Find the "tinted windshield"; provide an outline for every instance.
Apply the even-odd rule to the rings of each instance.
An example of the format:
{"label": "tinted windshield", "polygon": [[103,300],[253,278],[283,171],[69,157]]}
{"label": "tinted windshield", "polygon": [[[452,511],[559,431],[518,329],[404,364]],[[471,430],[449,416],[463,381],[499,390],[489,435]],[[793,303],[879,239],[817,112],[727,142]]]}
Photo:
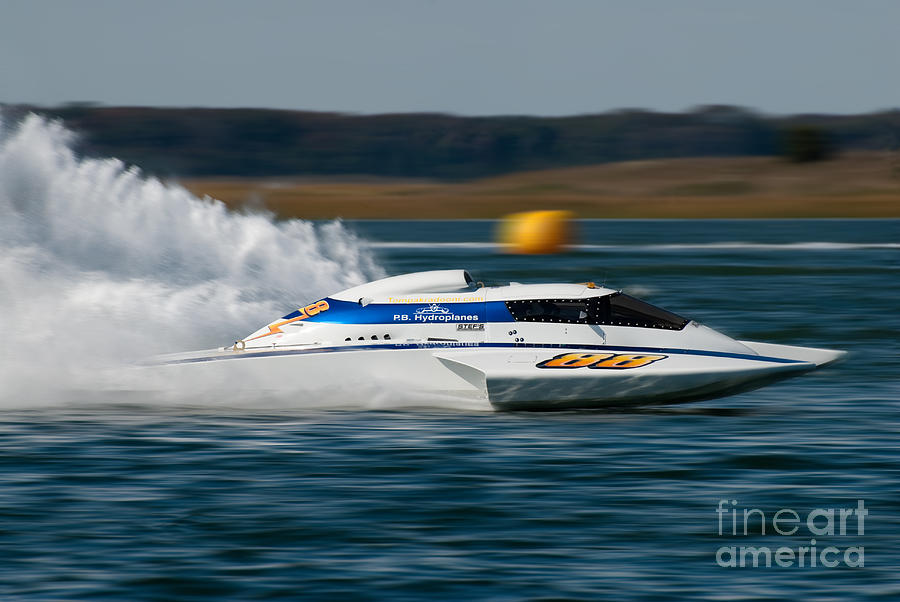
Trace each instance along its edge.
{"label": "tinted windshield", "polygon": [[607,296],[584,299],[555,299],[508,301],[506,305],[516,321],[535,322],[571,323],[624,326],[682,330],[689,320],[623,293],[615,293]]}

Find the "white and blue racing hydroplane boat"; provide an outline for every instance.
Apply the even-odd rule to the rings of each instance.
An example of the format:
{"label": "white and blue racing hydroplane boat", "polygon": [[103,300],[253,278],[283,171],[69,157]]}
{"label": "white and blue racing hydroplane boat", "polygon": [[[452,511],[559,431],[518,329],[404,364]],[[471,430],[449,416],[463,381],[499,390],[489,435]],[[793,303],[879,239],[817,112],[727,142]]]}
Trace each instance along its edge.
{"label": "white and blue racing hydroplane boat", "polygon": [[159,363],[171,370],[189,370],[215,380],[235,377],[249,389],[307,392],[322,388],[339,389],[345,394],[380,389],[417,396],[487,402],[498,410],[544,410],[673,403],[716,397],[754,389],[834,362],[846,353],[841,351],[734,340],[714,330],[618,291],[592,284],[516,284],[494,287],[478,286],[464,269],[423,272],[391,277],[348,289],[304,306],[272,322],[226,348],[161,357]]}

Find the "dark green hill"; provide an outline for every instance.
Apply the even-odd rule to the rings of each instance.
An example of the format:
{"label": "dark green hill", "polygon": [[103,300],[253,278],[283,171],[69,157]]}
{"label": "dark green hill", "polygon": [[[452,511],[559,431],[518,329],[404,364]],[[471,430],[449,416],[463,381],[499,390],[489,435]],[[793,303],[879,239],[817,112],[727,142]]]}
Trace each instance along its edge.
{"label": "dark green hill", "polygon": [[466,117],[438,114],[355,115],[317,112],[249,109],[110,107],[75,104],[54,108],[3,105],[5,119],[15,119],[29,110],[60,119],[80,134],[80,151],[92,156],[114,156],[161,176],[208,176],[339,175],[352,174],[450,179],[466,179],[508,172],[640,159],[777,155],[789,152],[791,132],[799,128],[828,147],[819,154],[815,148],[808,156],[821,157],[844,150],[896,150],[900,145],[900,110],[854,116],[813,115],[772,118],[739,108],[723,106],[703,107],[686,113],[663,113],[635,110],[556,118],[516,116]]}

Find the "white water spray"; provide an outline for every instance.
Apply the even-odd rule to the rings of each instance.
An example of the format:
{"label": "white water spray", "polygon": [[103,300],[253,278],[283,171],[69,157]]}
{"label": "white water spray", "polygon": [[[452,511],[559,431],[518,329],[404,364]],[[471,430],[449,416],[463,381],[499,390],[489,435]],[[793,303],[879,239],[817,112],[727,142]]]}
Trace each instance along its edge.
{"label": "white water spray", "polygon": [[275,222],[269,214],[232,214],[217,200],[196,198],[181,187],[150,178],[114,159],[80,159],[72,150],[73,134],[60,124],[32,115],[8,129],[0,121],[0,331],[3,337],[0,353],[0,404],[8,407],[65,401],[67,390],[91,390],[101,371],[158,353],[224,345],[306,301],[384,275],[365,246],[337,222],[319,226],[300,220]]}

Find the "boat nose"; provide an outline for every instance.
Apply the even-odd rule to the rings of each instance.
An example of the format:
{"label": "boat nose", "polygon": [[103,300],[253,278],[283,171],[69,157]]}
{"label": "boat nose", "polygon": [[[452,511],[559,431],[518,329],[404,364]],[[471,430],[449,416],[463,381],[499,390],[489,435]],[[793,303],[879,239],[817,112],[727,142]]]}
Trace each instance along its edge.
{"label": "boat nose", "polygon": [[816,353],[809,359],[819,367],[825,366],[843,360],[848,354],[848,352],[843,350],[821,349],[815,349]]}
{"label": "boat nose", "polygon": [[847,356],[848,352],[841,350],[795,346],[747,341],[740,341],[760,355],[779,358],[812,364],[816,367],[822,367],[841,360]]}

